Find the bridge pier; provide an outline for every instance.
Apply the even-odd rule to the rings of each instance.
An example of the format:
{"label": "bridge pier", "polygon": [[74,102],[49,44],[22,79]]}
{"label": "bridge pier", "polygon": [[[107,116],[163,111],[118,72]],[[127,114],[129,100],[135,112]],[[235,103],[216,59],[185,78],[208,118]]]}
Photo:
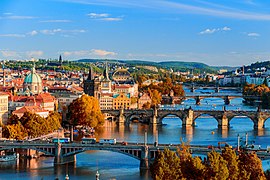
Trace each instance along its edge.
{"label": "bridge pier", "polygon": [[55,152],[54,164],[58,165],[59,164],[64,164],[72,162],[75,162],[76,160],[76,156],[74,155],[67,156],[63,156],[62,149],[62,145],[61,143],[57,143],[56,145]]}
{"label": "bridge pier", "polygon": [[158,113],[157,109],[155,106],[153,110],[153,115],[150,119],[150,123],[153,124],[159,124]]}
{"label": "bridge pier", "polygon": [[264,128],[264,123],[267,118],[263,117],[263,116],[262,112],[258,111],[260,112],[257,112],[257,116],[255,121],[254,122],[254,129],[255,129],[259,130]]}
{"label": "bridge pier", "polygon": [[216,93],[219,93],[220,91],[219,87],[216,87],[215,90]]}
{"label": "bridge pier", "polygon": [[124,115],[124,110],[122,107],[120,110],[119,108],[119,113],[118,122],[119,124],[124,123],[125,123],[126,119]]}
{"label": "bridge pier", "polygon": [[148,146],[144,146],[142,149],[141,156],[140,165],[140,169],[143,170],[148,170],[150,168],[149,161],[149,151]]}
{"label": "bridge pier", "polygon": [[195,101],[196,99],[196,105],[200,105],[200,100],[201,100],[199,96],[196,96]]}
{"label": "bridge pier", "polygon": [[227,95],[224,99],[224,101],[225,105],[229,105],[230,103],[230,99]]}
{"label": "bridge pier", "polygon": [[229,126],[229,121],[225,113],[221,116],[223,117],[219,120],[218,121],[218,127],[224,129],[228,128]]}
{"label": "bridge pier", "polygon": [[186,111],[188,111],[186,117],[183,118],[182,126],[185,127],[189,127],[194,125],[194,114],[192,109],[191,108]]}

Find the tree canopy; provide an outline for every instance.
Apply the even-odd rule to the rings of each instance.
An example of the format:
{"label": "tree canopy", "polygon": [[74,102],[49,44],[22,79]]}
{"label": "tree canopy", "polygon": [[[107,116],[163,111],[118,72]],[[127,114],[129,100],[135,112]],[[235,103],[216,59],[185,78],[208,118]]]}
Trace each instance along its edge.
{"label": "tree canopy", "polygon": [[206,158],[203,162],[200,157],[192,157],[189,151],[188,146],[182,145],[176,153],[166,148],[163,152],[159,151],[157,156],[155,160],[150,169],[151,174],[154,180],[165,180],[170,179],[179,180],[177,179],[184,180],[184,179],[201,180],[207,179],[214,180],[244,180],[251,179],[266,180],[266,177],[263,171],[262,166],[261,160],[257,157],[256,153],[242,152],[237,156],[236,153],[233,149],[226,147],[222,152],[222,154],[214,151],[208,153],[207,160]]}
{"label": "tree canopy", "polygon": [[53,132],[54,130],[58,130],[61,126],[61,119],[62,117],[57,112],[53,112],[46,118],[44,118],[36,114],[29,112],[25,112],[23,116],[20,119],[19,117],[15,115],[11,115],[8,120],[8,122],[6,126],[4,126],[3,133],[4,137],[9,138],[21,140],[27,137],[36,137]]}
{"label": "tree canopy", "polygon": [[75,99],[68,107],[68,112],[67,117],[69,120],[70,124],[75,125],[84,125],[92,127],[99,127],[103,125],[105,120],[104,121],[104,117],[100,109],[99,103],[97,99],[91,96],[84,94],[79,98]]}

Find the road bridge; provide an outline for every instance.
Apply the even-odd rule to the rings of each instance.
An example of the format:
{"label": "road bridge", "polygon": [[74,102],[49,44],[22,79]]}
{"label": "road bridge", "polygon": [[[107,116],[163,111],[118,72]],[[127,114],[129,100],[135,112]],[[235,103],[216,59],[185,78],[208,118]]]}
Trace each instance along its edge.
{"label": "road bridge", "polygon": [[172,110],[164,109],[160,109],[154,108],[156,109],[142,110],[137,109],[133,110],[132,109],[126,110],[122,109],[118,110],[102,110],[103,113],[109,114],[109,116],[113,116],[115,121],[118,123],[128,123],[132,121],[131,117],[136,117],[142,122],[152,124],[162,124],[162,120],[169,115],[173,115],[179,117],[182,122],[182,127],[194,126],[196,119],[202,116],[207,115],[215,118],[218,123],[218,127],[225,128],[229,128],[231,120],[235,117],[244,116],[250,118],[254,125],[254,129],[260,129],[264,128],[264,125],[267,119],[270,118],[270,111],[261,111],[259,108],[257,111],[229,110],[224,109],[222,110],[194,110],[190,108],[182,110],[183,109],[176,109]]}
{"label": "road bridge", "polygon": [[[37,151],[42,152],[46,155],[54,156],[54,164],[63,164],[76,161],[75,155],[89,150],[102,150],[116,152],[132,157],[140,161],[140,169],[149,169],[150,164],[153,163],[154,159],[157,157],[158,151],[162,151],[166,148],[175,151],[181,146],[179,145],[172,145],[166,144],[155,146],[151,144],[134,144],[136,143],[126,145],[118,144],[113,145],[105,144],[102,145],[97,143],[95,144],[70,143],[65,144],[48,142],[31,142],[27,141],[19,142],[14,141],[10,142],[0,142],[0,150],[17,149],[32,149]],[[190,148],[190,152],[194,154],[199,154],[206,155],[213,150],[221,153],[220,149],[214,147],[210,149],[206,146],[199,146],[192,145]],[[270,159],[270,154],[266,152],[262,151],[258,154],[265,159]]]}

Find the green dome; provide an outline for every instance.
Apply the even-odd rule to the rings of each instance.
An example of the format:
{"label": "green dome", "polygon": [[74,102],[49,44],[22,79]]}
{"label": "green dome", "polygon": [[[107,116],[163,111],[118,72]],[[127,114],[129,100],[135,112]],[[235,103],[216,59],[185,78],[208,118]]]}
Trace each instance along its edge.
{"label": "green dome", "polygon": [[34,83],[38,84],[41,84],[42,82],[41,78],[40,77],[35,71],[34,66],[32,70],[31,72],[32,73],[30,73],[25,77],[24,82],[24,83],[29,84],[33,84],[31,83],[36,84]]}
{"label": "green dome", "polygon": [[42,82],[41,79],[37,73],[32,73],[34,74],[31,73],[27,75],[24,80],[24,83],[31,83],[29,84],[36,83],[41,83]]}

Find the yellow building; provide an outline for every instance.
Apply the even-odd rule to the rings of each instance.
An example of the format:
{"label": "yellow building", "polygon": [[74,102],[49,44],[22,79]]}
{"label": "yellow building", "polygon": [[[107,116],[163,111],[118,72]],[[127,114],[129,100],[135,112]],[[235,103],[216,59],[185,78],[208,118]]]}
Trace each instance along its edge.
{"label": "yellow building", "polygon": [[4,93],[0,93],[0,123],[2,124],[6,124],[8,119],[8,97],[9,95]]}
{"label": "yellow building", "polygon": [[130,107],[131,101],[130,94],[118,93],[120,94],[115,94],[113,97],[113,109],[118,109],[122,108],[125,109],[129,109]]}

